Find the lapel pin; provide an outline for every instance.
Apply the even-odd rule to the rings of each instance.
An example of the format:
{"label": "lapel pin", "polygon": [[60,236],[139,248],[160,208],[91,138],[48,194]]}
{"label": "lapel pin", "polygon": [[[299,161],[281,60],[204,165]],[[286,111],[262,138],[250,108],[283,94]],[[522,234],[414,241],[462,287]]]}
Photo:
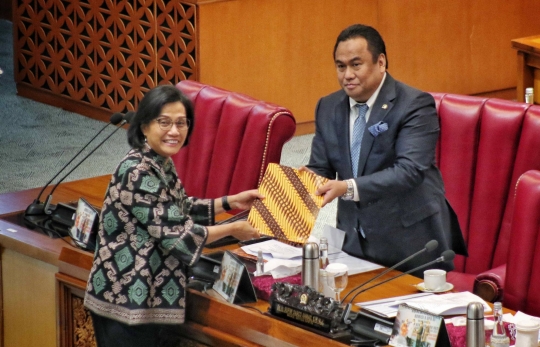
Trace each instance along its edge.
{"label": "lapel pin", "polygon": [[387,104],[383,104],[382,107],[382,109],[387,109],[388,107],[388,105]]}

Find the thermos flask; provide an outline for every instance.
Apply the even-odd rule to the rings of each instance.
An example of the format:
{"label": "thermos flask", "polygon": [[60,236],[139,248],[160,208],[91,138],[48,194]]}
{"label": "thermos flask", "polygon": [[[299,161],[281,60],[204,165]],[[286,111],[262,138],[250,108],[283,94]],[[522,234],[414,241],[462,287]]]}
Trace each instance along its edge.
{"label": "thermos flask", "polygon": [[484,318],[484,308],[482,303],[477,302],[473,302],[468,304],[467,309],[466,332],[466,347],[485,347],[485,341]]}
{"label": "thermos flask", "polygon": [[319,287],[318,281],[319,271],[319,248],[317,243],[309,242],[304,244],[303,248],[302,269],[302,285],[306,285],[312,287],[317,291]]}

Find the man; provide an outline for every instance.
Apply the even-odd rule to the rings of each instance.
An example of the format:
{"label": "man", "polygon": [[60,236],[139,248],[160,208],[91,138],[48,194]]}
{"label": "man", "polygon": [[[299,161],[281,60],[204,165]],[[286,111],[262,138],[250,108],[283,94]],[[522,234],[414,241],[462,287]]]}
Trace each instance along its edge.
{"label": "man", "polygon": [[[316,108],[316,129],[308,169],[332,180],[317,189],[316,194],[324,195],[323,206],[338,197],[337,227],[347,232],[343,250],[350,254],[389,267],[423,248],[428,241],[434,239],[438,241],[438,248],[432,253],[427,252],[398,268],[402,271],[409,270],[435,259],[445,250],[451,249],[459,254],[468,255],[455,213],[445,199],[441,173],[435,165],[435,148],[439,133],[439,125],[433,96],[396,81],[386,72],[388,65],[384,41],[378,32],[372,27],[357,24],[347,28],[338,36],[334,49],[334,59],[341,90],[320,99]],[[435,266],[447,270],[453,269],[453,264],[440,263]],[[423,269],[413,274],[422,278]]]}

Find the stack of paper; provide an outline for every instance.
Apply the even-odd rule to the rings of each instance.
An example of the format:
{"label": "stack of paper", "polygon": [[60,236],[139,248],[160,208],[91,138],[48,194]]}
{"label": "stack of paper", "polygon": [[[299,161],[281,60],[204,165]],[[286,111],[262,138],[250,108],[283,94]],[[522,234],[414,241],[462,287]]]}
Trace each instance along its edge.
{"label": "stack of paper", "polygon": [[469,292],[461,292],[459,293],[450,293],[437,295],[432,293],[422,293],[396,297],[368,302],[358,303],[357,305],[367,310],[388,318],[395,317],[397,313],[400,304],[405,303],[410,306],[418,309],[430,312],[436,315],[457,315],[466,314],[468,304],[471,302],[479,302],[483,304],[484,308],[484,312],[491,312],[490,306],[480,297]]}

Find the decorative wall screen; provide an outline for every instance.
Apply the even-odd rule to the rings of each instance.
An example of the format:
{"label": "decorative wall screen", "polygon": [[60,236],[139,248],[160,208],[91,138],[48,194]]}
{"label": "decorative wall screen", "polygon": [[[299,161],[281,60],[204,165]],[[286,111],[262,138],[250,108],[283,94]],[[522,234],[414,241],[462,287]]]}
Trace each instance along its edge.
{"label": "decorative wall screen", "polygon": [[77,101],[116,112],[136,109],[138,102],[149,89],[160,84],[175,84],[182,80],[198,78],[197,63],[196,4],[183,1],[165,1],[151,0],[147,1],[93,0],[44,0],[40,1],[18,0],[14,16],[15,24],[16,82],[26,84]]}

